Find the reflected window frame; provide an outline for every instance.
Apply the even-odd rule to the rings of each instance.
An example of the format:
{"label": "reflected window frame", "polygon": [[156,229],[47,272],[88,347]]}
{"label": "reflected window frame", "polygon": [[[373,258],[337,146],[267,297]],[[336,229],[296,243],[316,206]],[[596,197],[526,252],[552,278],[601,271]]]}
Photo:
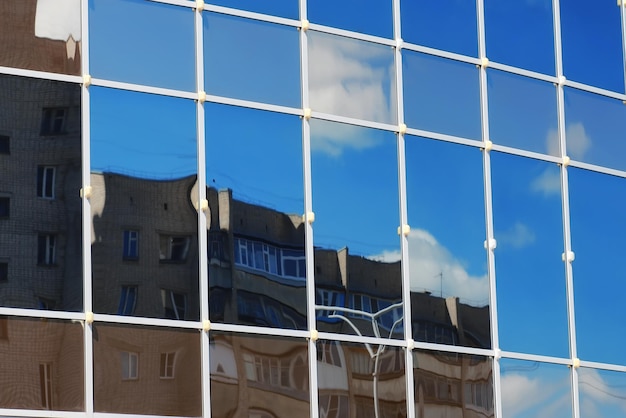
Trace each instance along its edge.
{"label": "reflected window frame", "polygon": [[183,293],[181,293],[168,289],[161,289],[161,296],[163,307],[163,317],[167,319],[184,320],[188,310],[187,295]]}
{"label": "reflected window frame", "polygon": [[172,352],[162,352],[160,355],[160,376],[159,374],[160,379],[166,380],[175,379],[175,372],[176,354],[178,354],[174,351]]}
{"label": "reflected window frame", "polygon": [[130,316],[134,315],[135,310],[137,302],[138,294],[138,286],[132,285],[126,285],[121,287],[120,299],[119,304],[118,311],[118,315],[126,316]]}
{"label": "reflected window frame", "polygon": [[123,233],[123,259],[127,261],[137,261],[139,258],[139,231],[136,229],[126,229]]}
{"label": "reflected window frame", "polygon": [[57,171],[55,166],[41,165],[37,167],[37,197],[45,199],[54,200],[56,197],[55,188],[56,190],[56,171]]}
{"label": "reflected window frame", "polygon": [[6,196],[0,196],[0,219],[9,219],[10,217],[10,197]]}
{"label": "reflected window frame", "polygon": [[139,355],[137,352],[121,351],[120,354],[121,378],[122,381],[137,381],[139,378]]}
{"label": "reflected window frame", "polygon": [[58,235],[51,233],[38,233],[38,239],[37,264],[40,266],[57,266],[57,258],[56,253],[58,241]]}
{"label": "reflected window frame", "polygon": [[63,135],[67,133],[66,130],[67,119],[69,111],[69,107],[46,107],[42,109],[42,115],[40,131],[40,136],[50,136]]}

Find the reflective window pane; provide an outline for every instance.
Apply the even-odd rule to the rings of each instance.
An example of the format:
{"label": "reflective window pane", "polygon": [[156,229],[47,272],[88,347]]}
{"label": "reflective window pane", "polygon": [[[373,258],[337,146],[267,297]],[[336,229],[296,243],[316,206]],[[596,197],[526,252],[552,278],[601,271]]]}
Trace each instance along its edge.
{"label": "reflective window pane", "polygon": [[2,266],[2,283],[0,287],[0,306],[48,310],[79,311],[83,309],[81,216],[82,210],[79,192],[81,185],[81,94],[79,85],[53,81],[5,75],[0,75],[0,132],[9,145],[9,152],[0,154],[0,200],[2,207],[0,221],[0,262]]}
{"label": "reflective window pane", "polygon": [[81,74],[81,47],[82,43],[81,28],[80,1],[74,0],[40,1],[5,0],[0,3],[0,66],[7,66],[34,70],[68,74]]}
{"label": "reflective window pane", "polygon": [[396,347],[372,345],[368,343],[354,344],[324,340],[320,340],[317,344],[318,395],[319,399],[320,417],[347,417],[351,416],[366,417],[407,417],[406,404],[405,352],[402,348]]}
{"label": "reflective window pane", "polygon": [[311,110],[383,123],[395,123],[397,118],[394,69],[394,51],[390,47],[319,32],[309,31],[308,35],[309,71],[309,86]]}
{"label": "reflective window pane", "polygon": [[243,416],[257,418],[289,416],[298,417],[309,416],[310,401],[309,390],[308,355],[307,345],[304,340],[221,333],[211,333],[210,357],[211,383],[211,397],[218,400],[211,403],[211,416],[217,418],[228,418],[239,412]]}
{"label": "reflective window pane", "polygon": [[557,127],[557,117],[556,90],[553,84],[496,70],[488,69],[488,91],[490,138],[494,143],[551,155],[560,156],[559,139]]}
{"label": "reflective window pane", "polygon": [[578,384],[580,392],[579,399],[581,415],[586,417],[609,418],[623,416],[626,409],[626,374],[622,372],[585,368],[580,368],[578,372]]}
{"label": "reflective window pane", "polygon": [[616,314],[623,303],[622,296],[626,288],[626,267],[622,261],[626,246],[623,238],[626,233],[626,220],[623,215],[623,205],[626,194],[626,179],[573,168],[569,170],[570,211],[572,242],[572,249],[577,257],[572,265],[573,273],[578,355],[581,359],[626,365],[622,349],[624,341],[623,333],[618,331],[624,326],[621,316]]}
{"label": "reflective window pane", "polygon": [[619,4],[614,1],[602,1],[590,3],[584,0],[568,0],[560,3],[562,48],[564,74],[568,79],[617,92],[624,93],[624,69],[620,12]]}
{"label": "reflective window pane", "polygon": [[311,120],[311,131],[313,208],[316,218],[314,226],[316,296],[318,328],[335,332],[358,333],[365,335],[379,335],[402,337],[402,321],[400,251],[397,230],[399,223],[396,138],[393,133],[317,120]]}
{"label": "reflective window pane", "polygon": [[192,8],[172,6],[160,3],[135,0],[89,0],[90,44],[90,67],[92,76],[126,82],[190,91],[195,91],[194,26],[194,12]]}
{"label": "reflective window pane", "polygon": [[453,353],[413,350],[413,355],[415,395],[415,412],[418,417],[444,416],[459,417],[483,417],[494,418],[492,360],[486,357]]}
{"label": "reflective window pane", "polygon": [[489,282],[486,268],[484,208],[481,152],[477,149],[454,144],[414,137],[406,137],[406,150],[408,220],[412,230],[408,236],[413,338],[419,341],[486,348],[490,347],[489,292]]}
{"label": "reflective window pane", "polygon": [[304,246],[303,199],[301,120],[295,116],[208,103],[205,107],[206,119],[206,164],[210,222],[208,234],[210,301],[211,320],[233,323],[295,329],[306,329],[306,275]]}
{"label": "reflective window pane", "polygon": [[444,0],[440,1],[401,1],[401,17],[402,39],[407,42],[466,55],[477,56],[478,46],[478,39],[476,23],[476,2],[472,0]]}
{"label": "reflective window pane", "polygon": [[403,50],[403,66],[405,113],[405,120],[408,127],[480,140],[481,134],[479,79],[479,73],[475,66],[468,64],[415,52]]}
{"label": "reflective window pane", "polygon": [[112,325],[102,323],[93,325],[94,341],[94,411],[99,412],[179,416],[201,416],[201,397],[200,334],[194,330],[179,330],[153,327]]}
{"label": "reflective window pane", "polygon": [[491,153],[492,195],[495,236],[497,243],[495,264],[498,308],[499,341],[504,350],[566,357],[568,353],[567,312],[564,266],[561,257],[563,252],[560,180],[560,169],[555,164],[498,153]]}
{"label": "reflective window pane", "polygon": [[[567,366],[539,362],[510,359],[501,359],[500,364],[502,395],[502,404],[503,416],[509,417],[524,418],[547,416],[557,418],[572,418],[572,408],[570,372]],[[580,416],[598,416],[594,414],[589,415],[585,414]]]}
{"label": "reflective window pane", "polygon": [[93,189],[91,200],[93,302],[95,311],[103,313],[187,320],[199,318],[197,212],[193,205],[197,198],[191,191],[196,182],[197,162],[195,124],[195,103],[189,100],[95,87],[90,89],[91,103],[91,185]]}
{"label": "reflective window pane", "polygon": [[339,28],[381,37],[392,38],[393,34],[392,2],[389,0],[370,0],[365,4],[359,0],[317,0],[307,2],[308,12],[308,19],[313,23]]}
{"label": "reflective window pane", "polygon": [[205,13],[203,16],[204,28],[205,86],[207,93],[223,96],[295,107],[300,107],[300,77],[299,34],[296,28],[214,13]]}
{"label": "reflective window pane", "polygon": [[626,131],[626,106],[619,100],[570,88],[565,88],[565,110],[567,155],[574,159],[588,163],[602,165],[626,171],[626,162],[622,156],[626,153],[626,143],[622,134]]}
{"label": "reflective window pane", "polygon": [[486,49],[488,58],[493,61],[551,75],[555,74],[554,55],[552,0],[535,0],[523,2],[512,2],[497,0],[486,0],[484,5],[485,11]]}
{"label": "reflective window pane", "polygon": [[247,0],[207,0],[206,2],[211,4],[248,11],[295,19],[299,18],[299,0],[275,0],[269,1]]}
{"label": "reflective window pane", "polygon": [[84,411],[84,387],[83,332],[80,324],[64,321],[33,318],[34,319],[0,316],[0,382],[4,388],[0,393],[0,408],[73,411]]}

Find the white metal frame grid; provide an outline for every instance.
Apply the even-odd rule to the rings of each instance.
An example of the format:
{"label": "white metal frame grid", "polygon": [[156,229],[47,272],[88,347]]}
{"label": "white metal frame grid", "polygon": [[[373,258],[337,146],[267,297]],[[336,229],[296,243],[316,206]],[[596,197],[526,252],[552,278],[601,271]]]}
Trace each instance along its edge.
{"label": "white metal frame grid", "polygon": [[[90,201],[86,196],[82,198],[83,221],[83,251],[84,313],[77,313],[0,307],[0,315],[80,321],[84,330],[84,344],[85,412],[0,409],[0,416],[41,417],[131,417],[140,415],[99,413],[94,411],[92,322],[143,325],[197,330],[202,332],[201,345],[203,417],[211,417],[209,333],[215,331],[308,339],[311,416],[318,416],[316,340],[325,339],[349,343],[379,344],[406,348],[407,417],[414,418],[412,350],[417,349],[486,356],[493,358],[494,407],[496,418],[502,415],[499,361],[503,358],[533,361],[570,366],[573,418],[580,418],[577,370],[579,366],[626,373],[626,365],[620,365],[578,360],[576,345],[572,266],[565,256],[572,251],[569,218],[568,165],[626,178],[626,171],[575,161],[569,161],[566,150],[564,94],[566,86],[626,102],[626,92],[614,92],[565,79],[563,71],[559,0],[552,1],[556,77],[486,60],[484,0],[476,0],[478,57],[471,57],[405,42],[401,38],[400,0],[392,0],[393,14],[393,40],[310,23],[307,19],[307,0],[299,0],[300,21],[230,8],[183,0],[146,0],[194,9],[196,72],[196,92],[182,91],[89,77],[89,51],[88,0],[82,0],[82,77],[0,66],[0,74],[46,79],[80,84],[82,95],[82,162],[83,190],[90,188],[90,85],[189,99],[197,101],[198,203],[206,199],[204,102],[218,103],[301,116],[302,129],[305,217],[313,212],[310,157],[310,117],[388,131],[397,133],[400,212],[400,226],[407,224],[404,142],[405,135],[419,136],[483,149],[483,166],[486,230],[486,246],[490,287],[491,350],[412,341],[411,326],[405,326],[405,340],[399,340],[317,332],[316,327],[313,252],[313,224],[306,221],[308,331],[299,331],[209,322],[207,266],[201,261],[206,255],[206,214],[199,209],[198,224],[200,260],[200,321],[182,321],[98,314],[92,314]],[[562,358],[499,350],[497,317],[494,238],[491,193],[490,155],[491,150],[560,164],[561,170],[563,236],[566,279],[570,358]],[[300,37],[301,90],[302,108],[295,108],[204,94],[204,61],[202,19],[203,10],[296,27]],[[398,126],[319,112],[309,109],[307,30],[313,30],[394,47]],[[479,70],[482,140],[478,141],[404,126],[402,56],[403,49],[477,65]],[[558,127],[561,155],[557,157],[491,143],[489,135],[487,92],[487,67],[556,84]],[[405,323],[411,324],[408,238],[401,234],[402,273]],[[621,8],[623,61],[626,68],[626,2],[622,2]]]}

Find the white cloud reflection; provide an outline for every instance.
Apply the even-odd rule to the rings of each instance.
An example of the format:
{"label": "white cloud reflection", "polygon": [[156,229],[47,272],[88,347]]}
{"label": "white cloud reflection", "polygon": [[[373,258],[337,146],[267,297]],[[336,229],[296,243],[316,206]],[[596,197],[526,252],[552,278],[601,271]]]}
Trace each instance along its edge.
{"label": "white cloud reflection", "polygon": [[76,41],[81,41],[81,24],[80,13],[81,9],[80,0],[37,0],[35,20],[35,36],[48,39],[66,41],[71,37]]}
{"label": "white cloud reflection", "polygon": [[[383,123],[392,123],[396,120],[394,108],[391,103],[395,102],[395,88],[393,84],[393,51],[389,48],[362,41],[326,34],[312,32],[308,42],[309,60],[309,87],[311,108],[315,111]],[[355,126],[325,123],[319,123],[314,133],[315,139],[312,143],[312,150],[325,152],[335,156],[339,156],[344,148],[364,149],[374,146],[379,142],[363,134],[364,130]]]}
{"label": "white cloud reflection", "polygon": [[624,388],[624,380],[622,379],[619,385],[609,384],[602,376],[598,370],[587,368],[580,368],[578,371],[580,392],[581,416],[605,417],[610,415],[606,412],[600,412],[606,410],[612,411],[616,414],[615,408],[618,410],[620,415],[626,414],[626,391]]}
{"label": "white cloud reflection", "polygon": [[498,232],[496,236],[499,244],[507,245],[517,249],[523,248],[531,244],[535,241],[535,234],[528,226],[518,221],[504,231]]}
{"label": "white cloud reflection", "polygon": [[[409,244],[409,254],[411,290],[419,292],[428,291],[436,295],[443,293],[443,297],[454,296],[460,297],[460,302],[475,306],[483,306],[488,304],[488,279],[486,274],[481,276],[474,276],[469,273],[461,260],[456,257],[444,246],[438,242],[434,236],[424,229],[416,229],[411,231],[408,238]],[[401,259],[398,250],[381,254],[370,258],[380,261],[392,262]]]}
{"label": "white cloud reflection", "polygon": [[569,379],[565,378],[548,382],[545,376],[532,378],[525,374],[519,373],[503,373],[501,378],[502,402],[504,416],[515,418],[544,418],[571,417],[571,399],[569,395]]}
{"label": "white cloud reflection", "polygon": [[[567,154],[571,159],[582,160],[592,144],[591,139],[586,132],[584,125],[580,122],[575,122],[577,123],[568,124],[566,128],[566,142]],[[557,130],[552,129],[547,133],[546,143],[548,154],[553,155],[560,155],[559,140]]]}

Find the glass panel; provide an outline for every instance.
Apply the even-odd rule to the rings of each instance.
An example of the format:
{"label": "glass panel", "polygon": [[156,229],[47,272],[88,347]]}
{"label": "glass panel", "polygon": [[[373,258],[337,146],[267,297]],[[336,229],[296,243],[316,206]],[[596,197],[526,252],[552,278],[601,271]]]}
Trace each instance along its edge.
{"label": "glass panel", "polygon": [[[195,330],[180,330],[152,327],[94,324],[94,411],[99,412],[178,416],[201,416],[202,402],[200,355],[200,334]],[[172,357],[172,366],[167,375],[161,375],[161,361],[164,354]]]}
{"label": "glass panel", "polygon": [[626,364],[623,353],[624,333],[619,331],[623,328],[622,310],[623,295],[626,290],[626,267],[622,260],[626,250],[626,243],[624,239],[626,232],[626,220],[623,215],[624,200],[626,195],[626,179],[573,168],[569,170],[572,246],[576,258],[573,264],[574,288],[578,354],[581,359],[609,363]]}
{"label": "glass panel", "polygon": [[[403,332],[402,321],[400,249],[397,231],[399,223],[396,138],[393,133],[317,120],[311,120],[311,129],[313,210],[316,216],[314,227],[315,251],[315,271],[318,329],[335,332],[355,333],[366,335],[390,335],[401,338]],[[327,310],[323,306],[334,307]]]}
{"label": "glass panel", "polygon": [[[570,376],[569,370],[566,366],[539,362],[508,359],[502,359],[500,362],[503,416],[519,418],[541,417],[572,418],[572,406]],[[589,415],[585,414],[580,416],[598,416],[594,414]],[[538,331],[537,335],[546,336]]]}
{"label": "glass panel", "polygon": [[34,70],[71,74],[81,74],[81,27],[80,2],[73,0],[41,1],[3,0],[0,4],[0,66],[8,66]]}
{"label": "glass panel", "polygon": [[623,416],[626,409],[626,375],[622,372],[584,368],[580,368],[578,372],[578,382],[580,394],[580,406],[581,416],[586,417],[609,418]]}
{"label": "glass panel", "polygon": [[392,2],[389,0],[382,0],[368,1],[365,6],[361,0],[317,0],[307,2],[308,12],[308,19],[313,23],[339,28],[371,35],[389,38],[393,38],[393,29]]}
{"label": "glass panel", "polygon": [[205,78],[205,86],[207,93],[223,96],[295,107],[300,107],[300,76],[299,37],[297,28],[213,13],[205,13],[203,16],[204,28]]}
{"label": "glass panel", "polygon": [[493,209],[495,236],[497,240],[496,259],[496,276],[501,347],[505,350],[564,357],[568,355],[568,329],[564,268],[561,256],[563,252],[560,181],[560,168],[554,164],[495,152],[491,154]]}
{"label": "glass panel", "polygon": [[405,121],[409,127],[480,140],[481,136],[479,73],[474,65],[459,62],[410,51],[403,50],[403,67],[405,111]]}
{"label": "glass panel", "polygon": [[493,61],[551,75],[555,75],[552,4],[552,0],[533,0],[522,2],[512,2],[497,0],[485,0],[486,49],[488,58]]}
{"label": "glass panel", "polygon": [[79,85],[60,82],[5,75],[0,75],[0,129],[12,144],[10,153],[0,155],[0,195],[7,206],[5,215],[0,221],[0,256],[6,272],[0,291],[0,306],[71,311],[81,311],[83,307],[81,200],[79,196],[81,185],[81,94]]}
{"label": "glass panel", "polygon": [[492,360],[486,357],[453,353],[413,350],[415,405],[416,416],[421,417],[441,416],[470,418],[475,417],[494,417],[493,394]]}
{"label": "glass panel", "polygon": [[619,92],[624,94],[624,71],[621,24],[619,3],[615,1],[603,1],[590,3],[585,0],[568,0],[560,3],[562,47],[564,74],[568,79]]}
{"label": "glass panel", "polygon": [[397,118],[395,87],[394,50],[390,47],[348,38],[311,31],[308,34],[309,72],[309,88],[311,108],[316,111],[378,122],[394,124]]}
{"label": "glass panel", "polygon": [[310,405],[307,344],[304,340],[219,333],[212,333],[210,349],[211,397],[220,401],[211,403],[211,416],[217,418],[233,417],[236,412],[241,416],[257,418],[292,416],[297,417],[308,417]]}
{"label": "glass panel", "polygon": [[486,348],[490,347],[489,290],[484,244],[485,238],[482,159],[481,152],[477,149],[455,144],[413,137],[406,137],[406,148],[408,219],[412,229],[408,238],[409,250],[413,339],[420,341]]}
{"label": "glass panel", "polygon": [[91,103],[91,185],[93,189],[91,200],[93,291],[94,311],[104,313],[192,320],[199,319],[198,274],[197,213],[192,203],[197,199],[191,191],[196,182],[197,162],[195,120],[196,105],[193,101],[175,98],[95,87],[90,88]]}
{"label": "glass panel", "polygon": [[495,143],[541,153],[560,156],[559,140],[557,128],[557,116],[556,91],[553,84],[496,70],[488,69],[489,116],[490,139]]}
{"label": "glass panel", "polygon": [[90,62],[92,76],[119,81],[190,91],[195,91],[194,24],[194,12],[192,8],[172,6],[160,3],[135,0],[89,0]]}
{"label": "glass panel", "polygon": [[619,100],[570,88],[565,88],[565,110],[567,154],[573,159],[593,164],[602,165],[626,171],[626,160],[622,157],[626,152],[626,143],[622,134],[626,131],[626,106]]}
{"label": "glass panel", "polygon": [[4,389],[0,393],[0,408],[9,408],[47,410],[84,411],[84,387],[83,332],[80,324],[54,320],[34,318],[30,319],[0,316],[0,383]]}
{"label": "glass panel", "polygon": [[360,344],[343,343],[335,341],[320,340],[317,344],[317,362],[320,417],[339,418],[352,416],[363,417],[407,417],[406,404],[405,352],[402,348],[385,346],[376,346],[368,343]]}
{"label": "glass panel", "polygon": [[478,46],[478,40],[476,24],[476,2],[472,0],[442,0],[438,1],[401,1],[401,17],[402,39],[407,42],[471,56],[477,56]]}
{"label": "glass panel", "polygon": [[295,19],[299,19],[299,0],[275,0],[269,1],[247,0],[208,0],[207,3],[233,8],[260,13]]}
{"label": "glass panel", "polygon": [[306,330],[306,280],[304,243],[302,158],[301,119],[295,116],[215,104],[206,104],[206,161],[210,224],[209,229],[209,280],[211,291],[210,306],[211,320],[243,324]]}

